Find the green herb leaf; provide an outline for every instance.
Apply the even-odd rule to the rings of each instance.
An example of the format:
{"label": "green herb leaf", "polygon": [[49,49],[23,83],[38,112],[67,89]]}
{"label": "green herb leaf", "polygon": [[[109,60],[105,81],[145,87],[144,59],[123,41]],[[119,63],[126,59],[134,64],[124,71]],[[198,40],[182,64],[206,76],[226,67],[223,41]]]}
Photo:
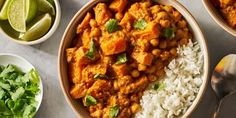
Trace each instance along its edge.
{"label": "green herb leaf", "polygon": [[25,91],[23,87],[18,88],[14,93],[12,93],[11,97],[13,101],[17,100],[19,98],[23,95]]}
{"label": "green herb leaf", "polygon": [[88,50],[85,54],[86,58],[87,57],[91,60],[95,60],[96,57],[95,56],[96,49],[95,44],[93,40],[94,39],[91,39],[90,46],[89,52]]}
{"label": "green herb leaf", "polygon": [[22,118],[20,117],[32,118],[36,112],[36,108],[38,104],[35,98],[39,91],[39,82],[40,78],[36,70],[34,69],[31,70],[27,73],[22,72],[17,66],[13,65],[9,65],[5,67],[1,65],[0,80],[0,117],[8,118],[9,117],[17,117]]}
{"label": "green herb leaf", "polygon": [[85,98],[85,102],[86,106],[91,106],[92,104],[92,106],[97,104],[97,100],[93,97],[90,95],[86,95]]}
{"label": "green herb leaf", "polygon": [[143,30],[146,28],[147,24],[147,22],[143,19],[139,19],[134,25],[135,30],[136,29]]}
{"label": "green herb leaf", "polygon": [[159,91],[165,88],[167,86],[163,83],[158,83],[160,84],[155,84],[153,88],[154,90]]}
{"label": "green herb leaf", "polygon": [[120,30],[118,29],[120,28],[118,24],[118,20],[114,19],[112,19],[108,20],[105,24],[106,30],[110,33]]}
{"label": "green herb leaf", "polygon": [[119,109],[119,105],[116,105],[110,108],[109,116],[112,118],[116,117],[118,115],[120,107]]}
{"label": "green herb leaf", "polygon": [[99,74],[95,74],[93,78],[96,79],[103,78],[108,79],[108,76],[107,75]]}
{"label": "green herb leaf", "polygon": [[4,90],[0,88],[0,101],[5,95],[5,91]]}
{"label": "green herb leaf", "polygon": [[127,53],[124,53],[120,55],[117,57],[117,60],[115,64],[119,65],[120,64],[126,63],[128,60],[126,54]]}
{"label": "green herb leaf", "polygon": [[23,116],[33,116],[34,112],[35,114],[36,108],[34,106],[30,105],[26,106],[26,107],[23,113]]}
{"label": "green herb leaf", "polygon": [[164,29],[164,36],[169,39],[171,39],[175,37],[175,32],[174,28],[168,28]]}

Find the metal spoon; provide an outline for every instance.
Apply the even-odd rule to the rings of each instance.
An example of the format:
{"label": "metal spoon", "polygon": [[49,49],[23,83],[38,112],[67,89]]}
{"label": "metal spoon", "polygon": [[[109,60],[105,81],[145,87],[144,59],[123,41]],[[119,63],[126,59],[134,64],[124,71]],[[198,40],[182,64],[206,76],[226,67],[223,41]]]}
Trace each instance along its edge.
{"label": "metal spoon", "polygon": [[216,67],[212,75],[211,80],[211,85],[217,96],[218,96],[219,102],[217,105],[215,113],[213,114],[213,118],[218,118],[217,115],[219,110],[219,106],[223,98],[228,95],[236,91],[236,55],[229,55],[225,57],[224,57]]}

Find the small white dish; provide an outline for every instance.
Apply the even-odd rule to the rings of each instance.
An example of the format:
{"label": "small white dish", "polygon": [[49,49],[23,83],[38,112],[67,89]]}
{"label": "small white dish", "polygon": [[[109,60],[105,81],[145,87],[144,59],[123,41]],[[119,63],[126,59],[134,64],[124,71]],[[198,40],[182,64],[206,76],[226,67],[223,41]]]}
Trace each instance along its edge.
{"label": "small white dish", "polygon": [[[17,66],[18,67],[24,72],[28,72],[32,69],[35,69],[33,65],[23,58],[14,54],[4,53],[0,53],[0,65],[7,66],[8,64],[12,64]],[[43,86],[41,78],[40,79],[39,84],[39,88],[40,90],[37,96],[36,95],[36,100],[38,103],[36,110],[36,112],[38,111],[42,101],[43,95]]]}
{"label": "small white dish", "polygon": [[41,43],[45,41],[51,37],[54,33],[58,27],[60,22],[61,16],[61,9],[60,5],[59,0],[54,0],[56,13],[55,18],[53,24],[50,29],[45,35],[38,39],[31,41],[24,41],[16,39],[10,36],[0,27],[0,33],[2,34],[9,39],[19,44],[26,45],[33,45]]}

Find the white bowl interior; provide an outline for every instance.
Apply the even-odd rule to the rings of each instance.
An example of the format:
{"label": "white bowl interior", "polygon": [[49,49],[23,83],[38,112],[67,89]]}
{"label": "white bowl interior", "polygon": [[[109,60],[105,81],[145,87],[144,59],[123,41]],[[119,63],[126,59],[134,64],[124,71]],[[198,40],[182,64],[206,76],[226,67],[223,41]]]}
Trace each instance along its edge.
{"label": "white bowl interior", "polygon": [[[21,69],[22,69],[23,72],[28,72],[32,69],[34,69],[33,65],[28,62],[28,61],[21,57],[13,54],[7,54],[4,53],[0,54],[0,65],[8,66],[6,65],[11,64],[15,65]],[[36,101],[38,101],[38,104],[36,110],[37,112],[41,104],[43,95],[43,87],[42,82],[40,77],[40,81],[39,85],[40,91],[36,97]]]}
{"label": "white bowl interior", "polygon": [[[59,63],[58,61],[59,66],[60,82],[64,93],[68,102],[72,107],[75,113],[80,117],[88,117],[88,113],[83,109],[80,107],[82,107],[81,103],[80,103],[71,97],[69,93],[70,86],[69,84],[67,72],[67,64],[65,54],[65,50],[70,47],[72,40],[76,34],[76,28],[77,26],[81,21],[87,12],[88,11],[97,4],[97,3],[107,1],[105,0],[98,0],[94,1],[91,1],[78,11],[71,21],[66,30],[62,39],[62,40],[59,52]],[[186,117],[190,115],[196,107],[204,93],[207,85],[209,62],[208,55],[208,51],[205,39],[198,25],[193,17],[181,4],[176,1],[170,0],[158,0],[158,3],[166,5],[171,5],[177,9],[184,17],[187,21],[194,35],[194,41],[198,42],[201,48],[202,52],[204,56],[203,78],[203,82],[201,87],[199,93],[191,106],[184,115],[183,117]]]}
{"label": "white bowl interior", "polygon": [[48,32],[42,37],[38,39],[31,41],[23,41],[16,39],[15,39],[7,34],[0,26],[0,33],[2,34],[9,39],[17,43],[25,45],[33,45],[41,43],[45,41],[51,37],[56,30],[59,25],[61,17],[61,9],[60,5],[59,0],[54,0],[56,13],[54,21],[52,26]]}

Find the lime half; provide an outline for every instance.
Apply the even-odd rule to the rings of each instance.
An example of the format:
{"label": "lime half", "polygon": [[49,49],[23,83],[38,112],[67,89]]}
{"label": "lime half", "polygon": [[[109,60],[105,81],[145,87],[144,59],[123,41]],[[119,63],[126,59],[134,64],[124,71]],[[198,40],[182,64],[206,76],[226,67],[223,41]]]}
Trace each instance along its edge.
{"label": "lime half", "polygon": [[7,12],[8,10],[9,4],[10,4],[12,0],[0,0],[2,4],[2,6],[0,12],[0,20],[7,20],[8,18]]}
{"label": "lime half", "polygon": [[38,10],[42,12],[49,13],[54,16],[55,14],[55,8],[54,7],[49,1],[45,0],[38,0]]}
{"label": "lime half", "polygon": [[8,20],[13,29],[14,29],[19,32],[25,32],[26,30],[25,14],[25,0],[13,0],[10,4],[8,10]]}
{"label": "lime half", "polygon": [[21,39],[26,41],[30,41],[35,40],[41,37],[46,34],[51,27],[52,21],[52,16],[51,18],[50,14],[46,13],[48,14],[44,14],[44,15],[37,18],[36,19],[36,20],[32,22],[32,23],[28,29],[25,33],[21,33],[19,37]]}
{"label": "lime half", "polygon": [[27,24],[29,22],[36,16],[37,12],[37,1],[35,0],[26,0],[25,8],[26,6],[25,11],[26,9],[25,14],[27,16],[25,16]]}

